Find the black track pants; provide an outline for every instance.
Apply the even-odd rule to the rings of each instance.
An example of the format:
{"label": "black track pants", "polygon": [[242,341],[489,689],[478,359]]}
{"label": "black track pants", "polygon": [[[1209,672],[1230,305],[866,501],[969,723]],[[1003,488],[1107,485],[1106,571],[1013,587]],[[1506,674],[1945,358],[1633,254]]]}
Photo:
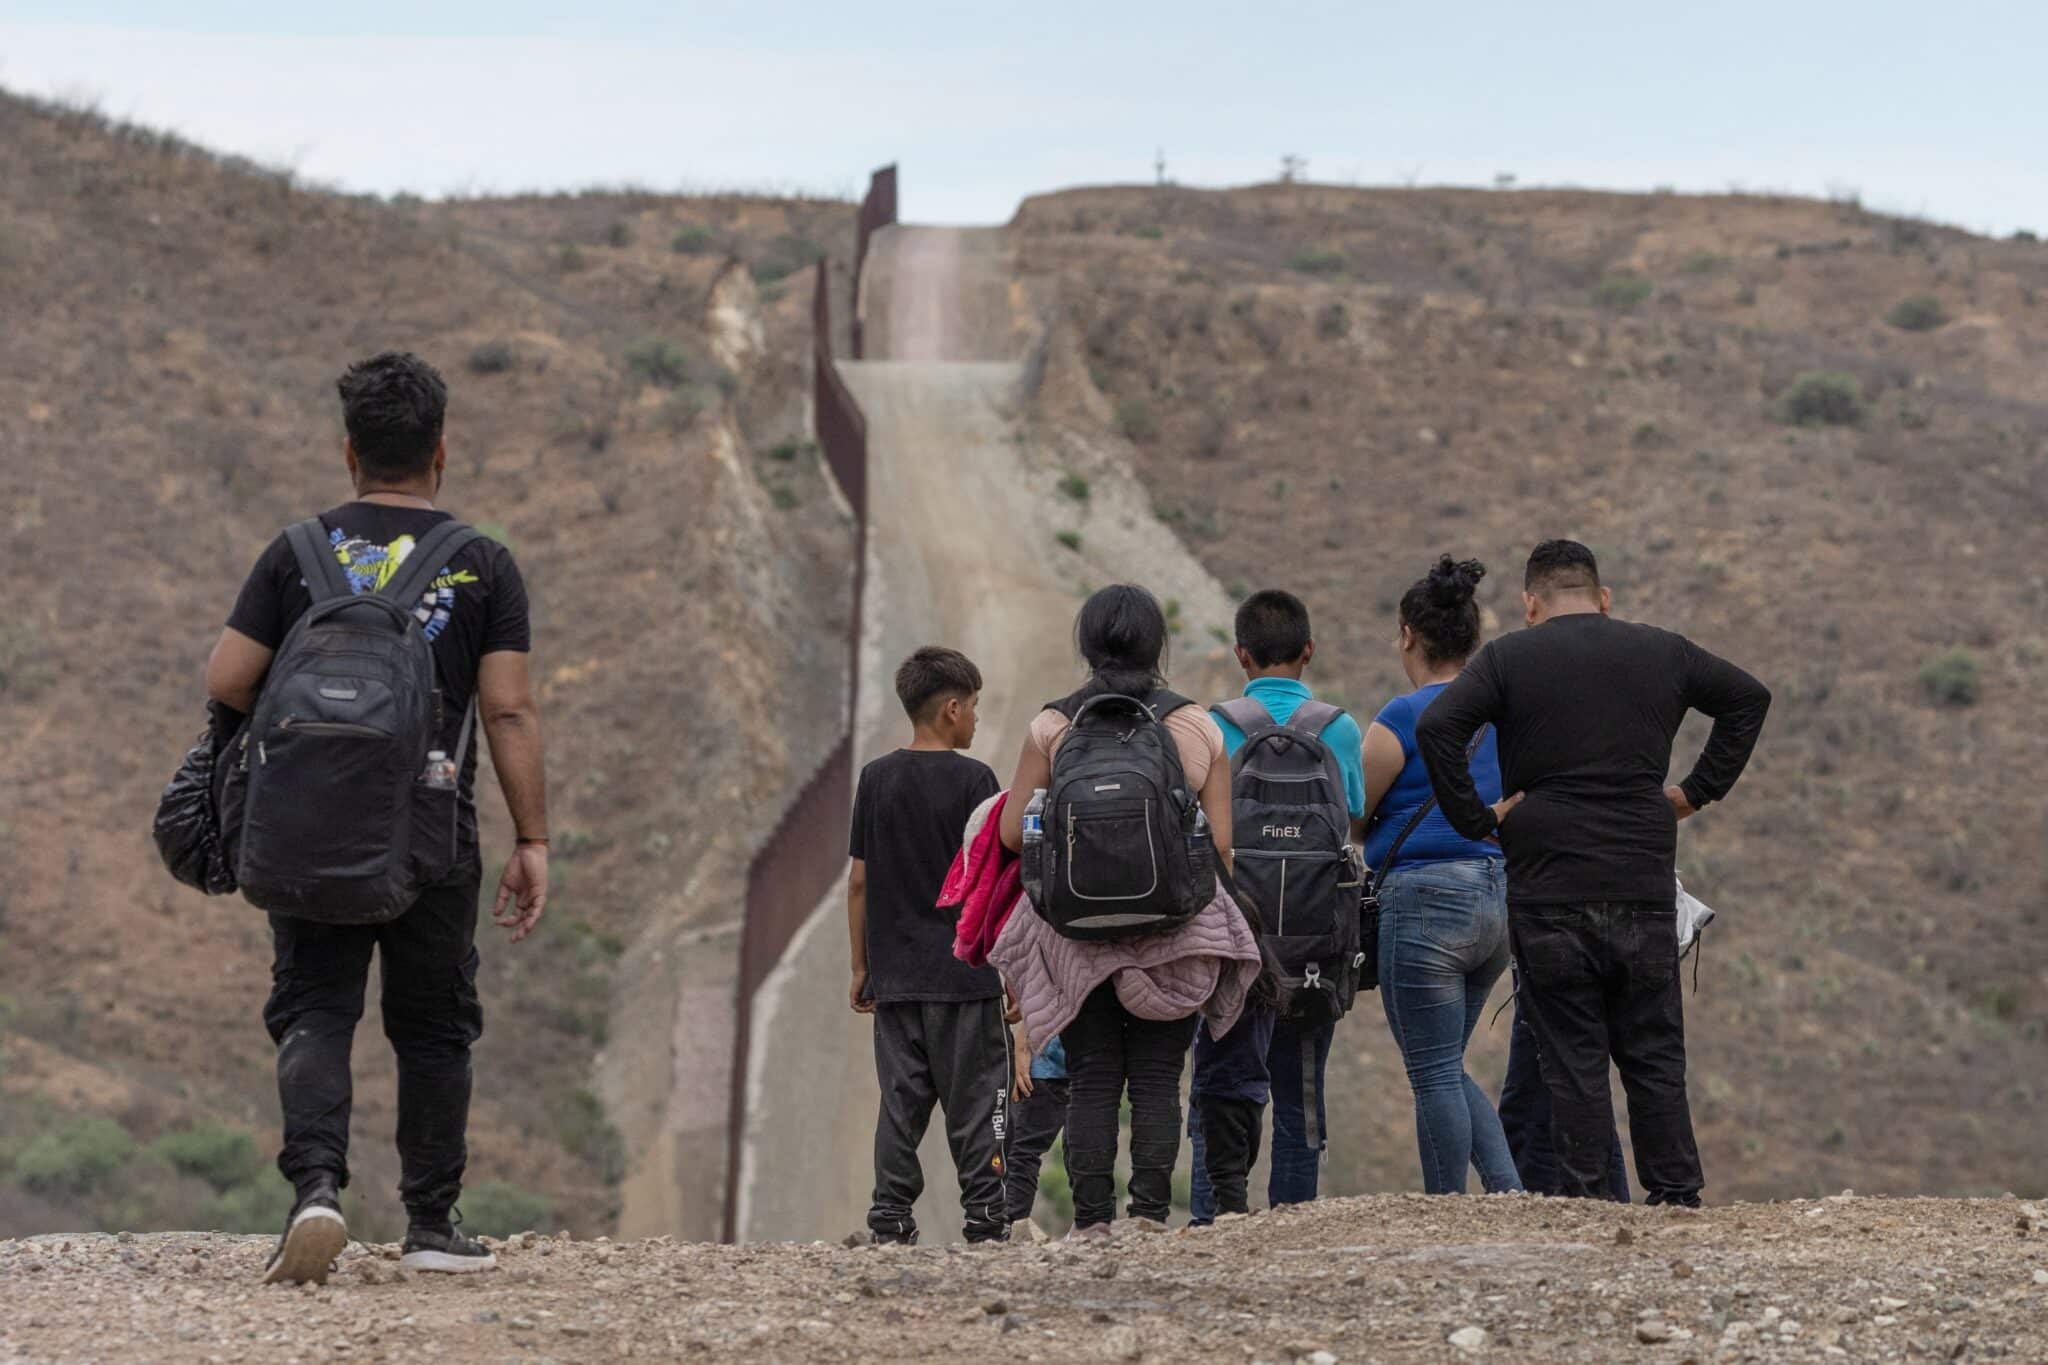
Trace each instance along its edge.
{"label": "black track pants", "polygon": [[918,1151],[935,1103],[942,1109],[965,1210],[964,1234],[969,1241],[1000,1239],[1007,1236],[1003,1164],[1011,1058],[1010,1040],[998,1001],[878,1003],[873,1016],[880,1103],[875,1143],[875,1187],[868,1222],[872,1232],[887,1239],[913,1239],[917,1233],[912,1207],[925,1186]]}

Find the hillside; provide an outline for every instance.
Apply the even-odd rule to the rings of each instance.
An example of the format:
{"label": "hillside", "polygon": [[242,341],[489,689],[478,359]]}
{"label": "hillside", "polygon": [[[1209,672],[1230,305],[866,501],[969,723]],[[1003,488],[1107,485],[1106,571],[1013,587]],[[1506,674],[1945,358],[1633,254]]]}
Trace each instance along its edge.
{"label": "hillside", "polygon": [[[484,934],[486,1028],[479,1054],[470,1220],[610,1232],[625,1201],[664,1230],[714,1235],[722,1200],[736,898],[751,826],[771,823],[840,726],[832,685],[817,706],[762,706],[796,679],[842,677],[848,521],[808,442],[809,260],[850,256],[853,211],[845,203],[601,195],[424,205],[321,194],[142,131],[0,95],[0,568],[19,590],[0,636],[0,1235],[94,1226],[271,1229],[286,1191],[261,1165],[276,1144],[271,1046],[259,1022],[270,957],[264,920],[236,898],[212,903],[169,882],[148,839],[155,797],[202,721],[200,667],[248,564],[284,522],[347,499],[332,381],[349,358],[401,346],[438,362],[452,385],[446,506],[512,544],[530,583],[552,787],[556,889],[544,934],[515,950]],[[389,1056],[372,1008],[360,1030],[350,1218],[372,1234],[397,1227]],[[494,788],[484,784],[487,888],[510,835]]]}
{"label": "hillside", "polygon": [[[1397,689],[1394,603],[1438,552],[1478,556],[1492,571],[1481,592],[1490,631],[1520,626],[1519,566],[1535,540],[1569,534],[1599,550],[1621,615],[1678,628],[1766,677],[1778,700],[1753,766],[1730,804],[1685,827],[1680,866],[1689,887],[1722,910],[1689,1011],[1695,1104],[1712,1198],[1866,1190],[1961,1193],[2048,1189],[2039,1129],[2048,1100],[2048,866],[2034,778],[2048,752],[2038,723],[2048,668],[2048,245],[1991,241],[1830,202],[1541,192],[1367,191],[1279,185],[1226,193],[1153,188],[1074,191],[1027,200],[1010,229],[1034,304],[1089,376],[1067,391],[1059,420],[1120,426],[1156,509],[1231,592],[1277,584],[1301,591],[1317,614],[1317,684],[1367,716]],[[1411,1108],[1376,1001],[1342,1028],[1332,1177],[1340,1190],[1417,1187]],[[1855,420],[1801,426],[1788,411],[1808,373],[1846,375]],[[1475,1073],[1498,1084],[1506,1019],[1482,1033]]]}

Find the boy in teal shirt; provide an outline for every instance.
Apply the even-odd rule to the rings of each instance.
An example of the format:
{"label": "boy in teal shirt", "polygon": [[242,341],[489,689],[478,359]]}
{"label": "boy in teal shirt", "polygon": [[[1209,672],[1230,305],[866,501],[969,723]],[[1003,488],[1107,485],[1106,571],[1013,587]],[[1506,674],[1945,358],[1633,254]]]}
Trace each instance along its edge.
{"label": "boy in teal shirt", "polygon": [[[1188,1122],[1193,1151],[1191,1214],[1196,1225],[1212,1222],[1217,1212],[1246,1212],[1244,1181],[1259,1152],[1260,1109],[1270,1102],[1273,1112],[1273,1142],[1268,1194],[1271,1206],[1315,1199],[1327,1129],[1323,1083],[1334,1024],[1308,1025],[1274,1017],[1270,1010],[1248,1009],[1238,1025],[1220,1041],[1198,1029]],[[1285,724],[1314,693],[1301,679],[1315,652],[1308,610],[1292,593],[1268,589],[1246,598],[1236,617],[1236,655],[1249,680],[1243,695],[1261,703],[1276,723]],[[1347,712],[1327,724],[1319,737],[1335,756],[1342,779],[1354,846],[1362,840],[1366,799],[1360,726]],[[1244,731],[1213,711],[1228,753],[1234,755],[1246,739]],[[1312,1054],[1315,1113],[1311,1130],[1305,1077]],[[1214,1137],[1215,1181],[1208,1166]]]}

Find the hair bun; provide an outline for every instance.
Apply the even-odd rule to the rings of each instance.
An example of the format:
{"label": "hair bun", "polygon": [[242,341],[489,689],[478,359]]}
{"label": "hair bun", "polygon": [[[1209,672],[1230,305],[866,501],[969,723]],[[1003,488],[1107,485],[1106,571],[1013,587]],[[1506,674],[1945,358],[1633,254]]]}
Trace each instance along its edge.
{"label": "hair bun", "polygon": [[1443,606],[1457,606],[1472,600],[1478,585],[1485,575],[1485,567],[1477,560],[1454,561],[1449,555],[1444,555],[1430,571],[1427,580],[1430,595],[1434,601]]}

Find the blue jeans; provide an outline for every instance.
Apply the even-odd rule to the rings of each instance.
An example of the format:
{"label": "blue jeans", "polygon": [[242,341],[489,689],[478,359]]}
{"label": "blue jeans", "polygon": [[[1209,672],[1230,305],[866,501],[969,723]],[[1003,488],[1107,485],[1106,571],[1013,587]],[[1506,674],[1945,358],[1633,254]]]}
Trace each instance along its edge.
{"label": "blue jeans", "polygon": [[1487,1192],[1522,1190],[1499,1117],[1491,1101],[1464,1068],[1465,1051],[1492,988],[1506,968],[1509,956],[1504,867],[1500,859],[1474,859],[1394,868],[1381,889],[1380,969],[1382,1001],[1393,1037],[1401,1051],[1414,1097],[1420,1161],[1428,1194],[1464,1193],[1468,1166],[1476,1168]]}
{"label": "blue jeans", "polygon": [[[1324,1080],[1335,1024],[1308,1025],[1284,1019],[1276,1021],[1268,1053],[1273,1131],[1270,1153],[1268,1204],[1274,1207],[1317,1199],[1321,1159],[1327,1147],[1327,1115]],[[1192,1147],[1190,1202],[1191,1224],[1199,1226],[1213,1222],[1217,1208],[1206,1165],[1206,1145],[1200,1125],[1200,1095],[1190,1097],[1188,1131]],[[1315,1096],[1315,1144],[1308,1142],[1308,1107],[1304,1084],[1303,1054],[1305,1040],[1313,1052]]]}

